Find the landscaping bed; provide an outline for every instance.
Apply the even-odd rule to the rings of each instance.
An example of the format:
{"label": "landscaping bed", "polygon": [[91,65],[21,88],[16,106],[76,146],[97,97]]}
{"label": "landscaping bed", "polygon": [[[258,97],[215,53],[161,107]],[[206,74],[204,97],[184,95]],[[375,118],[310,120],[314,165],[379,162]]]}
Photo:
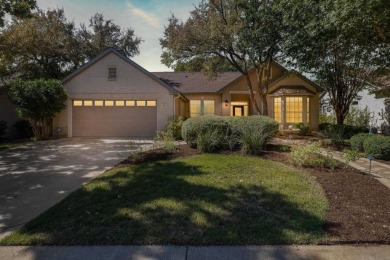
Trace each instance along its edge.
{"label": "landscaping bed", "polygon": [[[328,169],[302,168],[304,167],[294,166],[295,168],[307,171],[314,176],[324,189],[330,205],[326,218],[325,230],[330,240],[321,241],[324,243],[369,243],[390,244],[390,190],[375,179],[351,167],[340,168],[332,170]],[[262,157],[267,159],[287,163],[289,160],[286,152],[269,151]],[[271,150],[276,150],[275,145]]]}
{"label": "landscaping bed", "polygon": [[324,227],[326,211],[328,207],[324,192],[314,178],[305,172],[298,171],[279,163],[255,157],[247,157],[231,154],[206,154],[192,155],[195,151],[187,146],[181,146],[178,154],[174,155],[175,159],[168,158],[162,153],[152,151],[146,152],[154,159],[148,160],[146,156],[141,163],[125,162],[95,179],[8,237],[1,241],[1,245],[119,245],[126,244],[221,245],[276,244],[314,244],[325,239]]}

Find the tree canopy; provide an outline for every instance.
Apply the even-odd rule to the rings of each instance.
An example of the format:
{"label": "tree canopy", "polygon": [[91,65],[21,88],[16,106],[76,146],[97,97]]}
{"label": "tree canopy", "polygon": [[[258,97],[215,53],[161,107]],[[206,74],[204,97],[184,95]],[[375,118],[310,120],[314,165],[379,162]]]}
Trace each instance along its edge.
{"label": "tree canopy", "polygon": [[32,125],[33,131],[37,139],[49,139],[51,122],[55,115],[64,109],[66,105],[67,94],[61,82],[57,80],[50,79],[50,80],[39,79],[30,81],[28,80],[15,79],[10,81],[10,97],[12,102],[17,105],[17,111],[20,117],[23,118],[28,119]]}
{"label": "tree canopy", "polygon": [[104,20],[103,15],[97,14],[90,19],[90,25],[86,26],[82,23],[81,28],[77,28],[73,22],[67,20],[63,9],[55,9],[46,11],[38,10],[32,14],[32,17],[21,19],[15,19],[0,32],[0,78],[4,81],[15,77],[19,77],[25,79],[35,79],[40,78],[53,79],[61,79],[84,63],[88,61],[106,48],[111,47],[115,48],[123,52],[126,56],[130,57],[139,54],[139,46],[141,39],[135,36],[132,29],[123,30],[111,20]]}
{"label": "tree canopy", "polygon": [[20,18],[30,17],[31,15],[31,10],[35,9],[37,7],[36,4],[36,0],[1,0],[0,3],[0,28],[4,26],[5,25],[5,21],[4,20],[5,14],[8,14],[15,17]]}

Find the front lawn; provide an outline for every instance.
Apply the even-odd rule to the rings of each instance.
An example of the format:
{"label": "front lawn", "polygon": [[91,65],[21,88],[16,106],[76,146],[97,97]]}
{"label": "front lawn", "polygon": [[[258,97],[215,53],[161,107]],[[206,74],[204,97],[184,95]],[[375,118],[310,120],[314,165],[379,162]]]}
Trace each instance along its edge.
{"label": "front lawn", "polygon": [[312,176],[279,163],[258,158],[235,155],[204,154],[170,160],[149,162],[113,169],[89,183],[2,241],[1,245],[33,245],[42,244],[71,245],[138,244],[212,245],[223,244],[290,244],[315,243],[325,238],[323,228],[328,204],[322,189]]}

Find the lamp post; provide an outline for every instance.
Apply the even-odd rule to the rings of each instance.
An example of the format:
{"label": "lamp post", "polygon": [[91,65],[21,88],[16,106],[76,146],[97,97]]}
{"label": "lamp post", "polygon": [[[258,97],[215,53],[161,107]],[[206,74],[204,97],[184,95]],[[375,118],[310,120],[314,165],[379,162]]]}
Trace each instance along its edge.
{"label": "lamp post", "polygon": [[369,170],[368,174],[371,175],[371,163],[373,159],[374,161],[374,157],[372,155],[368,155],[367,158],[368,159],[370,163],[369,164]]}

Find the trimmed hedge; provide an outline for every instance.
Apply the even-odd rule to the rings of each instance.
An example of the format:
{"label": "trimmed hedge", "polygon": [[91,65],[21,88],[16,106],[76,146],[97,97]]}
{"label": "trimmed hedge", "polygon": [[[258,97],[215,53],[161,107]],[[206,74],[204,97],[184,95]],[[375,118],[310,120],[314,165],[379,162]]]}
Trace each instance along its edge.
{"label": "trimmed hedge", "polygon": [[325,130],[325,134],[330,138],[332,138],[332,136],[337,135],[342,139],[348,139],[355,135],[359,133],[368,133],[369,129],[365,127],[358,126],[344,125],[330,124],[326,126]]}
{"label": "trimmed hedge", "polygon": [[199,116],[201,117],[189,118],[183,123],[182,130],[183,139],[189,144],[205,152],[212,152],[230,148],[231,150],[242,147],[243,152],[250,154],[255,154],[259,153],[268,141],[271,138],[276,135],[279,126],[277,122],[271,118],[266,116],[233,117],[211,116]]}
{"label": "trimmed hedge", "polygon": [[352,136],[350,140],[351,148],[356,151],[363,151],[363,144],[366,139],[375,135],[368,133],[360,133],[353,136]]}
{"label": "trimmed hedge", "polygon": [[363,143],[364,153],[365,151],[366,155],[370,155],[374,157],[375,159],[386,160],[390,160],[390,137],[386,136],[383,136],[375,135],[371,137],[366,139]]}

